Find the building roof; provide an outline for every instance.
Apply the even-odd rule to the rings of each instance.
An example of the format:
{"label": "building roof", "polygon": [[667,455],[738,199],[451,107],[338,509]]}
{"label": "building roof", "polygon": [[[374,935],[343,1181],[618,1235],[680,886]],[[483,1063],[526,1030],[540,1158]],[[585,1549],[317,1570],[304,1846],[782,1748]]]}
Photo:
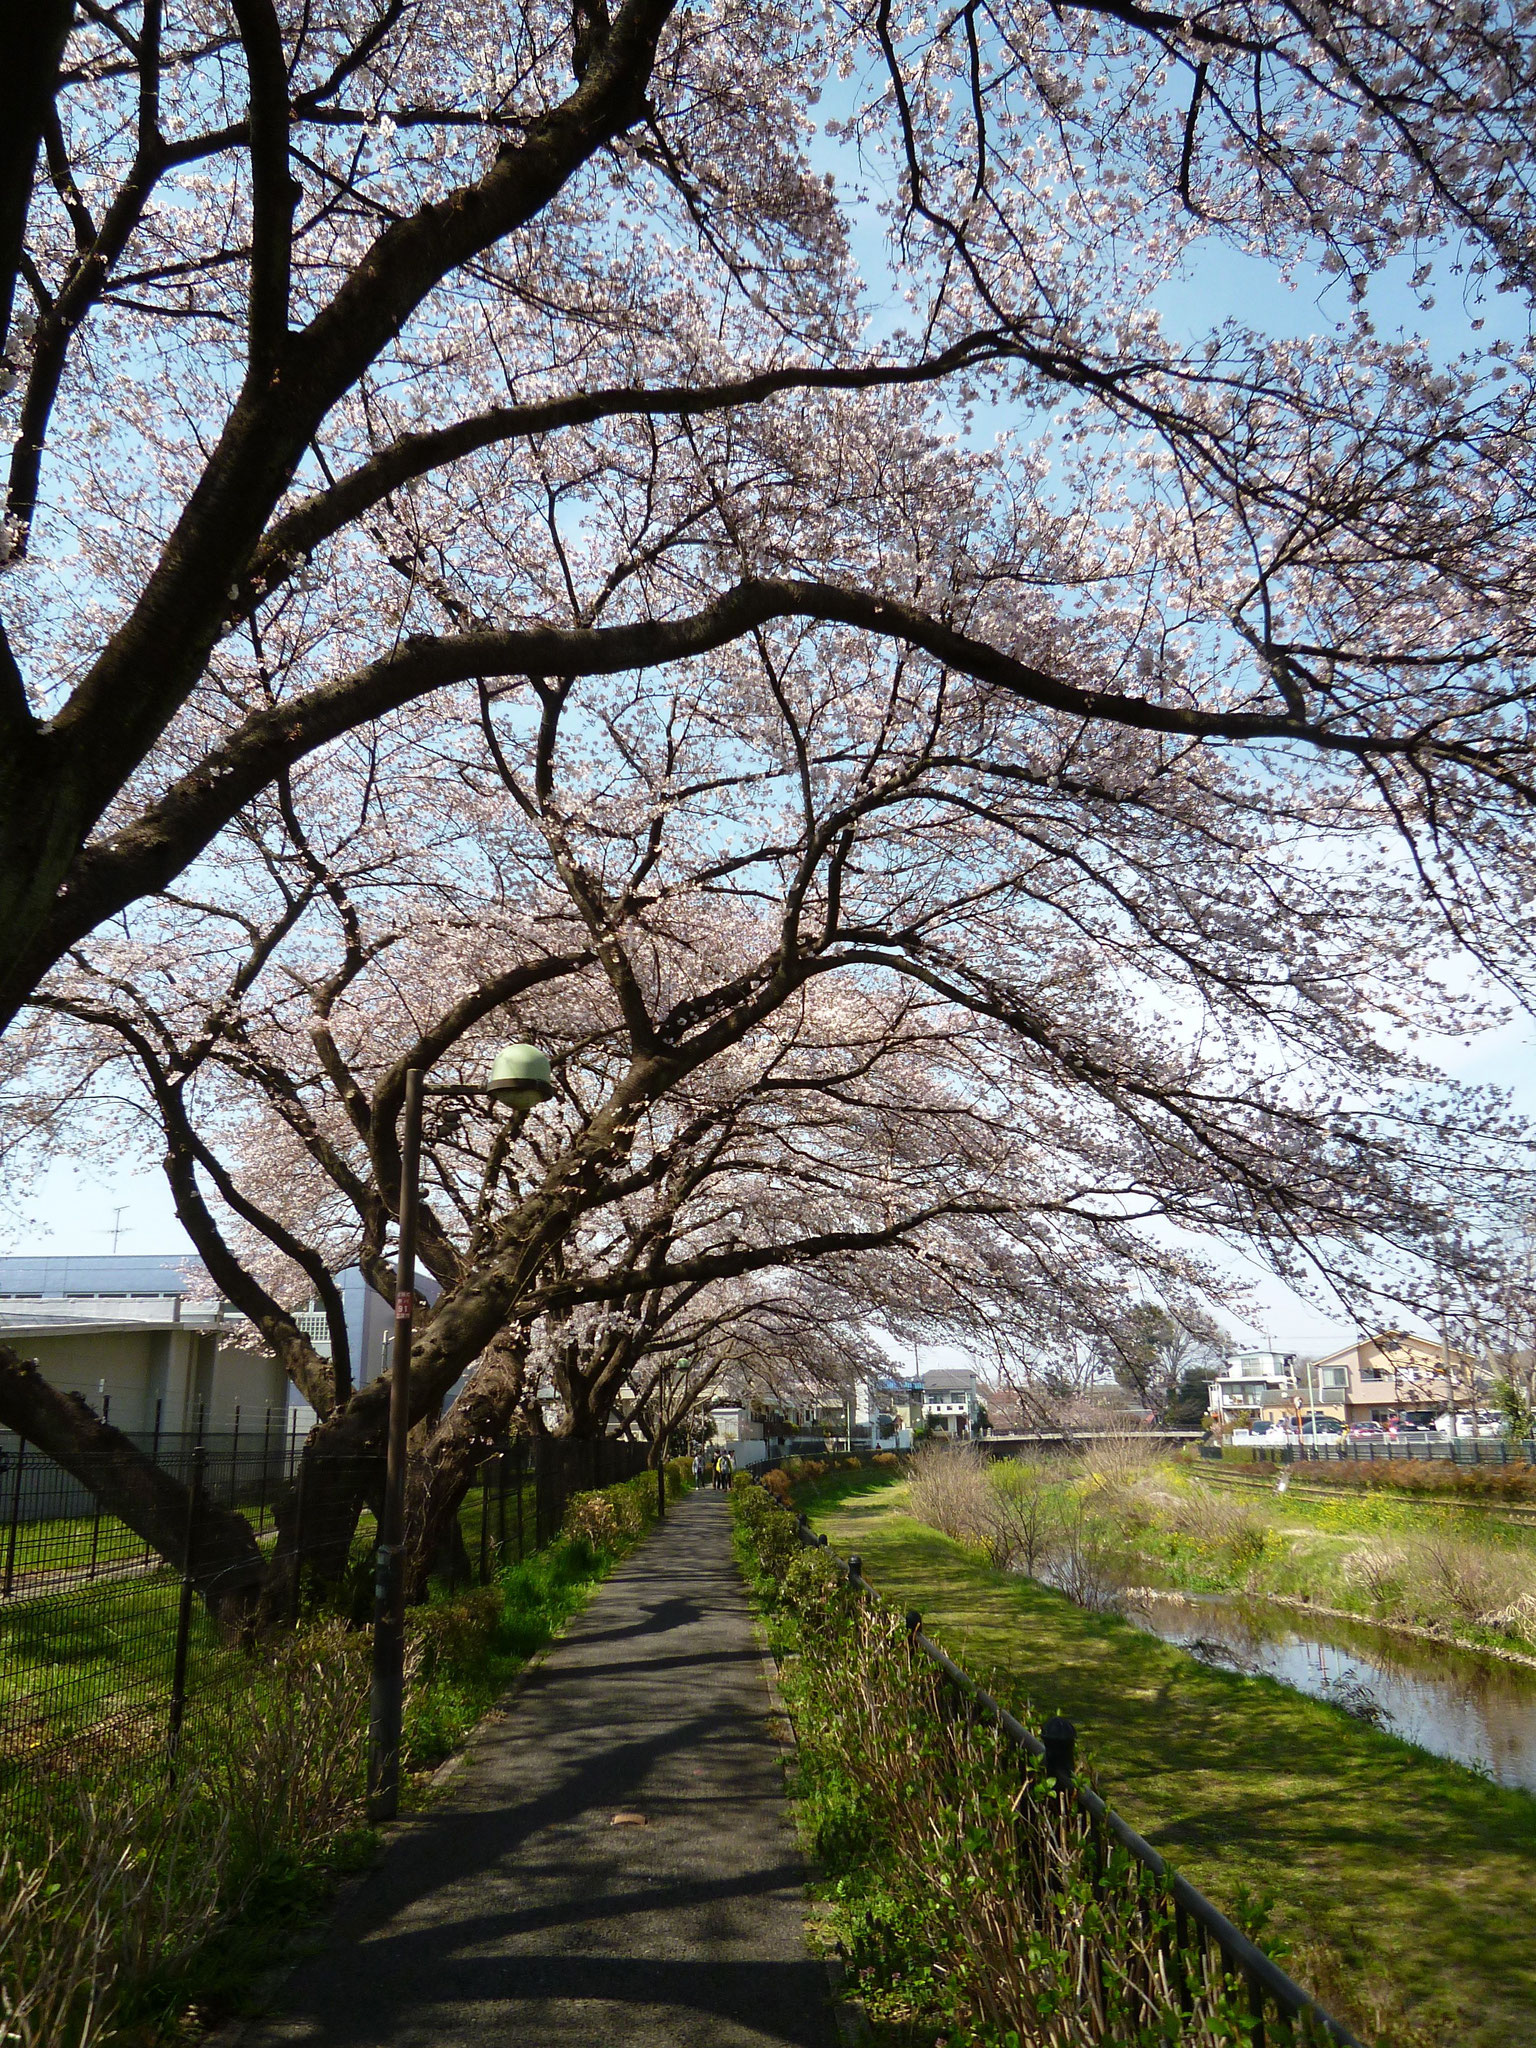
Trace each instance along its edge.
{"label": "building roof", "polygon": [[76,1296],[156,1297],[185,1295],[201,1281],[201,1262],[187,1254],[115,1254],[58,1256],[17,1254],[0,1256],[0,1297],[57,1298]]}
{"label": "building roof", "polygon": [[978,1388],[977,1374],[970,1369],[932,1369],[923,1374],[922,1385],[925,1394],[937,1392],[950,1393],[975,1392]]}

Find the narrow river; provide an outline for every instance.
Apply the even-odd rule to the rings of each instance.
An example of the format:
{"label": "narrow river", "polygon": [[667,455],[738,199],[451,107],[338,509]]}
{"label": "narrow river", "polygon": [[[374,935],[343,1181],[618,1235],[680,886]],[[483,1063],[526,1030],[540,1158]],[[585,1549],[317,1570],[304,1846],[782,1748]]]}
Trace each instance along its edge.
{"label": "narrow river", "polygon": [[1247,1673],[1270,1675],[1306,1694],[1335,1703],[1427,1751],[1478,1770],[1500,1784],[1536,1793],[1536,1671],[1464,1650],[1416,1639],[1370,1625],[1301,1614],[1227,1596],[1170,1596],[1139,1590],[1125,1598],[1125,1618],[1208,1663]]}

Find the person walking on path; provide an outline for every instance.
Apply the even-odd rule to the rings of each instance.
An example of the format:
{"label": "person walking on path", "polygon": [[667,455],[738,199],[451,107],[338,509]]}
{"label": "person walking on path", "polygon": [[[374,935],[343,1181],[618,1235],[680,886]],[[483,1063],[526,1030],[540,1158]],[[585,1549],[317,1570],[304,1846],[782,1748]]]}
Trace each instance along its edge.
{"label": "person walking on path", "polygon": [[381,1863],[278,1994],[275,2014],[243,2032],[239,2048],[777,2048],[837,2048],[826,1975],[804,1947],[804,1872],[788,1813],[767,1688],[744,1589],[733,1562],[727,1505],[702,1491],[688,1496],[602,1585],[499,1718],[484,1725],[445,1795],[395,1831]]}

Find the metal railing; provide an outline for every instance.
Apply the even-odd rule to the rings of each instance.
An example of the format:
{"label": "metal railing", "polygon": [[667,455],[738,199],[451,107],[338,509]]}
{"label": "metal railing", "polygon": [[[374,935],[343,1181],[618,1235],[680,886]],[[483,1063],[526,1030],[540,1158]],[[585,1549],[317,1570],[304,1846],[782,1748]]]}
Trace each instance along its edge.
{"label": "metal railing", "polygon": [[[1308,2016],[1341,2048],[1363,2048],[1356,2035],[1329,2014],[1198,1890],[1175,1871],[1148,1842],[1075,1775],[1076,1727],[1066,1716],[1051,1717],[1037,1736],[1004,1708],[922,1631],[920,1612],[909,1610],[905,1616],[910,1643],[936,1668],[981,1718],[996,1726],[1020,1751],[1044,1764],[1058,1786],[1087,1818],[1092,1828],[1110,1836],[1164,1885],[1173,1904],[1176,1942],[1181,1955],[1191,1947],[1189,1928],[1197,1929],[1201,1947],[1215,1946],[1225,1974],[1246,1986],[1250,2010],[1249,2038],[1253,2048],[1267,2048],[1272,2007],[1277,2040],[1288,2046],[1296,2040],[1296,2022]],[[784,1512],[794,1515],[801,1545],[825,1550],[855,1593],[886,1605],[884,1598],[862,1575],[862,1560],[856,1553],[844,1560],[811,1527],[807,1516],[788,1507],[766,1485],[762,1489]]]}
{"label": "metal railing", "polygon": [[1326,1442],[1297,1444],[1294,1440],[1233,1447],[1251,1452],[1254,1462],[1309,1463],[1443,1462],[1465,1467],[1485,1465],[1536,1464],[1536,1439],[1509,1439],[1503,1436],[1446,1438],[1418,1435],[1393,1438],[1343,1439],[1335,1443]]}

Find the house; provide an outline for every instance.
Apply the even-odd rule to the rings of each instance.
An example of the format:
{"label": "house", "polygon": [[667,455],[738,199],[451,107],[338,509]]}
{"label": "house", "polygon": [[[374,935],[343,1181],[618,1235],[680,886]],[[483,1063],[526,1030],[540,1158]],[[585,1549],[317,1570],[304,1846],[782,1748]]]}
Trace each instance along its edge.
{"label": "house", "polygon": [[1404,1412],[1438,1413],[1450,1406],[1453,1390],[1457,1406],[1472,1405],[1481,1378],[1475,1361],[1453,1348],[1450,1353],[1451,1375],[1447,1376],[1445,1355],[1441,1345],[1428,1338],[1401,1331],[1384,1331],[1307,1364],[1298,1377],[1297,1400],[1350,1426],[1383,1422]]}
{"label": "house", "polygon": [[978,1397],[987,1414],[990,1431],[995,1434],[1017,1435],[1033,1431],[1037,1425],[1034,1417],[1026,1413],[1023,1400],[1017,1388],[1004,1384],[983,1386],[978,1389]]}
{"label": "house", "polygon": [[974,1437],[978,1432],[983,1410],[976,1373],[963,1369],[933,1369],[923,1374],[923,1421],[930,1432],[940,1432],[958,1439]]}
{"label": "house", "polygon": [[1264,1349],[1231,1354],[1220,1373],[1210,1383],[1208,1393],[1209,1409],[1217,1429],[1224,1432],[1290,1410],[1299,1362],[1295,1353]]}
{"label": "house", "polygon": [[885,1443],[898,1436],[907,1443],[922,1425],[924,1410],[923,1379],[892,1376],[879,1380],[874,1391],[878,1432]]}

